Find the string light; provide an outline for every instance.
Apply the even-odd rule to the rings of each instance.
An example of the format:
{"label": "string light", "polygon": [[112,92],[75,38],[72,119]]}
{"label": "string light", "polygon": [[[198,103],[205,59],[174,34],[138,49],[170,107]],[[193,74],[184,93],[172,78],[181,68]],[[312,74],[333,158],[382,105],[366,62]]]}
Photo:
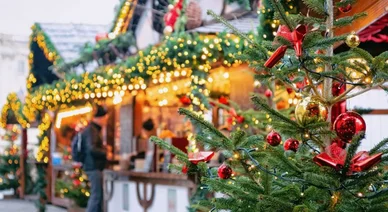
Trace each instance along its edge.
{"label": "string light", "polygon": [[38,153],[37,151],[36,158],[37,162],[41,162],[48,163],[49,159],[48,150],[49,152],[49,139],[47,135],[50,128],[51,121],[48,113],[44,113],[42,116],[42,118],[41,122],[38,127],[39,133],[38,131],[39,144]]}
{"label": "string light", "polygon": [[60,128],[61,127],[62,119],[69,117],[75,116],[92,112],[93,108],[91,106],[87,106],[85,107],[84,107],[76,109],[72,109],[68,111],[63,111],[58,113],[57,115],[55,127]]}

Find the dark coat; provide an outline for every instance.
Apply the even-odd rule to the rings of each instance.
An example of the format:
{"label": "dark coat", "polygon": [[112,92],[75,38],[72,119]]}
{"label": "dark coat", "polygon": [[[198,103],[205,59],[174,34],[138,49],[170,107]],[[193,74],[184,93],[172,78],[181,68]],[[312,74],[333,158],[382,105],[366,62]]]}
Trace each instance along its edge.
{"label": "dark coat", "polygon": [[101,127],[98,125],[92,122],[83,130],[81,135],[82,141],[86,145],[85,148],[85,155],[83,163],[83,170],[86,171],[99,170],[103,170],[105,167],[107,159],[106,158],[106,150],[103,145],[103,142],[101,132]]}

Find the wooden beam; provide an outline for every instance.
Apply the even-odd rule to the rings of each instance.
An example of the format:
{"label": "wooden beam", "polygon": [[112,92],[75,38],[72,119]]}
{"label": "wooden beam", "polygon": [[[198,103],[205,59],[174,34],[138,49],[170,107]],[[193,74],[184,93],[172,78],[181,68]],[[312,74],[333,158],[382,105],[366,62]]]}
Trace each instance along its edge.
{"label": "wooden beam", "polygon": [[336,18],[340,18],[354,15],[358,13],[365,12],[367,13],[367,16],[359,19],[357,20],[351,25],[339,28],[335,30],[335,34],[338,35],[342,34],[349,33],[352,31],[359,32],[376,21],[383,16],[388,13],[388,0],[359,0],[352,6],[352,10],[348,13],[341,13],[336,16]]}

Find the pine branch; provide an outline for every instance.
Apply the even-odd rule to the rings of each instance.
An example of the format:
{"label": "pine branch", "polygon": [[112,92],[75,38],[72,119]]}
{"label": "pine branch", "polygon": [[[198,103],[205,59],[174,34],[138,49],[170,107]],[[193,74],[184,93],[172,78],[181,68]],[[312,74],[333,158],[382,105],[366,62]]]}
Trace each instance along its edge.
{"label": "pine branch", "polygon": [[321,15],[325,15],[326,14],[325,9],[323,3],[323,1],[317,0],[303,0],[303,3],[310,9],[311,9],[317,13]]}
{"label": "pine branch", "polygon": [[[360,48],[353,48],[351,51],[365,59],[368,63],[372,63],[374,58],[373,57],[370,53]],[[365,64],[360,64],[363,65]]]}
{"label": "pine branch", "polygon": [[298,130],[303,131],[303,129],[299,124],[294,121],[293,121],[277,111],[270,107],[266,102],[266,100],[259,97],[255,95],[256,96],[251,97],[251,99],[256,106],[265,111],[269,113],[272,117],[282,121],[289,124],[293,127],[297,128]]}
{"label": "pine branch", "polygon": [[336,27],[341,27],[352,24],[354,21],[360,18],[367,16],[367,15],[364,11],[363,13],[359,13],[354,15],[355,16],[349,16],[341,18],[335,20],[333,24]]}
{"label": "pine branch", "polygon": [[261,172],[262,178],[262,182],[264,189],[264,194],[265,194],[269,195],[271,192],[271,188],[272,180],[273,176],[266,172]]}
{"label": "pine branch", "polygon": [[241,32],[236,28],[232,25],[226,20],[220,16],[219,16],[212,11],[208,9],[207,14],[210,15],[219,22],[223,24],[230,29],[236,34],[240,37],[245,39],[247,41],[252,45],[256,47],[259,46],[256,43],[245,34]]}
{"label": "pine branch", "polygon": [[174,146],[155,136],[152,136],[151,139],[152,142],[156,143],[156,144],[164,149],[168,150],[172,153],[176,155],[186,159],[184,162],[188,162],[188,158],[187,154],[182,151]]}
{"label": "pine branch", "polygon": [[288,159],[290,158],[285,157],[282,151],[281,151],[274,149],[274,155],[289,168],[293,171],[299,174],[302,173],[302,170],[300,169],[294,164]]}
{"label": "pine branch", "polygon": [[306,50],[307,49],[312,48],[325,48],[333,45],[337,42],[342,41],[346,39],[347,35],[340,35],[342,36],[338,36],[330,38],[326,38],[313,41],[308,44],[310,45],[305,45]]}
{"label": "pine branch", "polygon": [[261,135],[253,135],[251,136],[250,136],[242,142],[240,143],[239,147],[243,147],[241,148],[247,147],[258,144],[258,143],[263,141],[263,136]]}
{"label": "pine branch", "polygon": [[387,145],[388,141],[388,138],[386,138],[384,139],[374,146],[369,152],[369,154],[373,154],[377,153],[380,149],[386,145]]}
{"label": "pine branch", "polygon": [[347,151],[346,159],[344,165],[343,169],[342,170],[342,174],[345,175],[346,175],[350,167],[352,158],[353,158],[356,153],[357,150],[361,143],[361,140],[365,137],[365,133],[363,132],[362,132],[357,135],[353,137],[352,141]]}
{"label": "pine branch", "polygon": [[214,134],[220,138],[224,140],[229,140],[228,138],[217,129],[209,122],[205,121],[204,119],[192,112],[187,109],[183,108],[180,108],[178,111],[179,114],[187,116],[190,120],[195,121],[195,122],[200,124],[204,129],[208,129],[210,132]]}
{"label": "pine branch", "polygon": [[290,21],[286,15],[286,13],[281,3],[277,0],[270,0],[273,7],[281,19],[286,25],[290,31],[293,31],[295,27],[296,26],[292,23]]}
{"label": "pine branch", "polygon": [[233,133],[232,134],[232,139],[234,146],[237,146],[245,140],[246,140],[246,133],[243,131],[237,131]]}
{"label": "pine branch", "polygon": [[210,145],[210,146],[218,149],[219,148],[224,146],[223,143],[218,141],[219,140],[214,139],[210,139],[201,135],[196,135],[195,137],[196,141],[202,144],[206,144]]}

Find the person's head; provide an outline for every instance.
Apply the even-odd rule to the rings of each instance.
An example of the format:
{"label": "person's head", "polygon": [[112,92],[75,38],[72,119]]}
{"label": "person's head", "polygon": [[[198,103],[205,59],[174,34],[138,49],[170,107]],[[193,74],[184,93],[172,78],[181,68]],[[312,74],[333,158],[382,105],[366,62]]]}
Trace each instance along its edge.
{"label": "person's head", "polygon": [[107,124],[108,118],[107,110],[102,106],[101,105],[97,105],[95,109],[94,114],[92,121],[100,126],[105,126]]}
{"label": "person's head", "polygon": [[149,132],[153,130],[155,126],[154,127],[154,123],[152,119],[147,119],[145,122],[144,121],[142,126],[144,130]]}

